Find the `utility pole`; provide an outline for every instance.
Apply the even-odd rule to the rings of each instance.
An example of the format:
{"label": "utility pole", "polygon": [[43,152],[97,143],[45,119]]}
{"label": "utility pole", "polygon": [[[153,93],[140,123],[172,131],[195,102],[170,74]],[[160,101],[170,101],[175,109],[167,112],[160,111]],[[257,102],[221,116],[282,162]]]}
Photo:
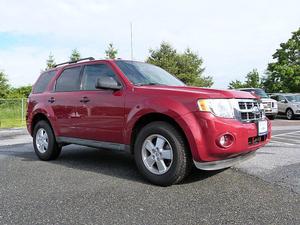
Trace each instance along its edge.
{"label": "utility pole", "polygon": [[130,26],[131,40],[131,60],[133,60],[133,34],[132,23],[131,21]]}

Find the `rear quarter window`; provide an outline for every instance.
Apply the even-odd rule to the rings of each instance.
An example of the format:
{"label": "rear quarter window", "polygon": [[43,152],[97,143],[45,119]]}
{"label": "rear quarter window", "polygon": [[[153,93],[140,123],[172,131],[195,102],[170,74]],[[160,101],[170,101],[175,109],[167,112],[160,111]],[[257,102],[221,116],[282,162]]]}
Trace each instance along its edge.
{"label": "rear quarter window", "polygon": [[43,73],[42,73],[35,84],[33,88],[33,92],[31,92],[35,94],[38,93],[43,93],[46,89],[49,83],[55,75],[56,73],[56,71],[51,71]]}

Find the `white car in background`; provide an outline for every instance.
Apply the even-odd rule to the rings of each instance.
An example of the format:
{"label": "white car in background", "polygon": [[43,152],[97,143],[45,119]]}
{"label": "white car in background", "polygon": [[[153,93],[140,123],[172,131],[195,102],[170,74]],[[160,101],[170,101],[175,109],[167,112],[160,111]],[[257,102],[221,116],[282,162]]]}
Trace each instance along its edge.
{"label": "white car in background", "polygon": [[259,97],[264,107],[265,113],[265,114],[269,119],[274,120],[276,117],[278,113],[278,106],[277,101],[269,97],[269,96],[263,89],[259,88],[241,88],[237,90],[249,92]]}
{"label": "white car in background", "polygon": [[300,94],[286,94],[280,93],[278,94],[272,94],[271,98],[278,101],[278,108],[279,114],[285,114],[288,120],[289,119],[290,120],[295,118],[296,116],[300,116]]}

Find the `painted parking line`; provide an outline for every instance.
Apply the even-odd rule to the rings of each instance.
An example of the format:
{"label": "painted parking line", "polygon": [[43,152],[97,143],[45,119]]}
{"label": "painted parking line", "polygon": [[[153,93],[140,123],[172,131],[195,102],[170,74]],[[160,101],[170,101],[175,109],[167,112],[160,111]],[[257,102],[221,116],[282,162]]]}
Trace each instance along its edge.
{"label": "painted parking line", "polygon": [[291,143],[300,144],[300,140],[298,139],[299,140],[290,138],[282,137],[275,137],[274,140],[281,141],[282,142]]}
{"label": "painted parking line", "polygon": [[293,132],[281,133],[283,134],[272,135],[272,137],[275,137],[289,134],[300,134],[300,131],[291,131]]}
{"label": "painted parking line", "polygon": [[295,144],[284,142],[279,141],[271,139],[273,140],[270,141],[270,145],[275,144],[279,144],[291,146],[295,146],[297,144]]}
{"label": "painted parking line", "polygon": [[271,142],[276,143],[284,144],[289,145],[299,145],[300,143],[300,131],[291,131],[293,132],[288,132],[275,135],[272,136]]}

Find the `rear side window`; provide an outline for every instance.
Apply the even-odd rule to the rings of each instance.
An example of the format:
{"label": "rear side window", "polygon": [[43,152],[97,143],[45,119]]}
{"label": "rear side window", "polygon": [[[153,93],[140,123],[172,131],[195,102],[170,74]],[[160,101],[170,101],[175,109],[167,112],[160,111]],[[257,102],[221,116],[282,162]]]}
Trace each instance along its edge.
{"label": "rear side window", "polygon": [[56,86],[55,90],[58,92],[62,92],[77,91],[80,89],[80,75],[81,67],[75,67],[73,68],[65,69],[59,77],[56,82]]}
{"label": "rear side window", "polygon": [[34,86],[33,91],[33,93],[41,93],[45,91],[49,83],[55,75],[56,73],[56,71],[48,71],[50,72],[46,72],[42,74],[41,74],[38,80]]}
{"label": "rear side window", "polygon": [[83,90],[96,90],[95,86],[96,84],[97,79],[102,76],[105,76],[112,77],[116,80],[118,80],[115,74],[109,66],[105,64],[97,64],[93,65],[89,65],[85,66],[83,74],[82,89]]}

